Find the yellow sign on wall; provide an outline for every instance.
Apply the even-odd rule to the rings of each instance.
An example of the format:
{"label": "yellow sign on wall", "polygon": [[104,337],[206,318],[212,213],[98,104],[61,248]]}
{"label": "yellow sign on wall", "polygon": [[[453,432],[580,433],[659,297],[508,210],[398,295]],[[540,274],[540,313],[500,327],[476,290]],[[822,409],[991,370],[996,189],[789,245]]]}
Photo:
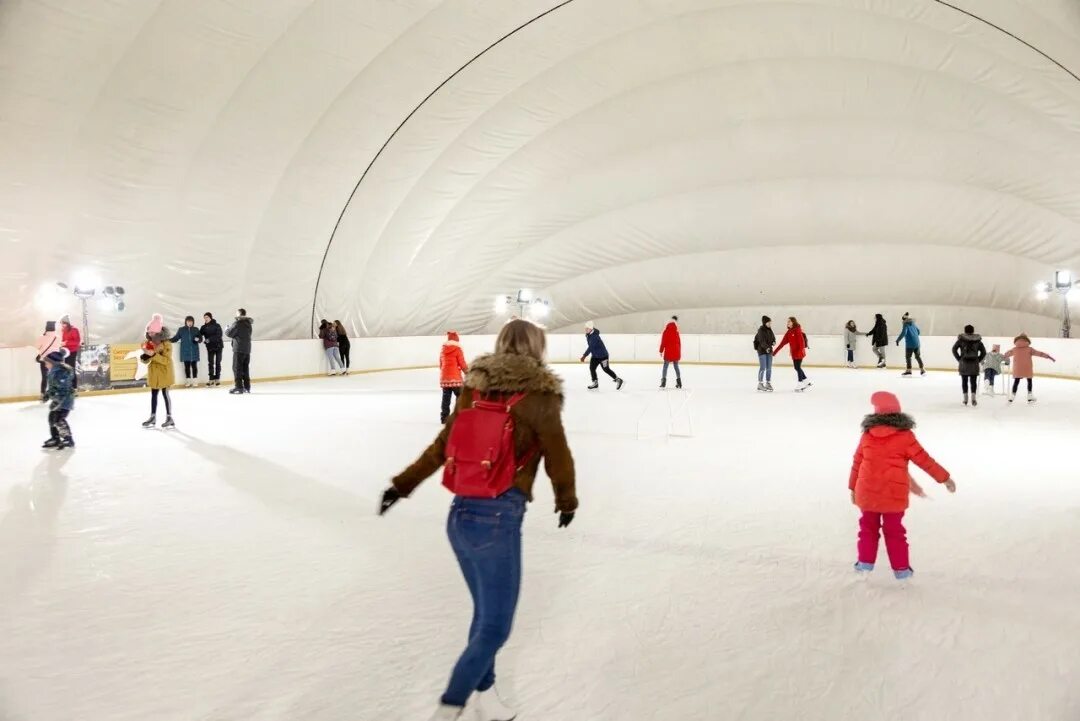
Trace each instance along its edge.
{"label": "yellow sign on wall", "polygon": [[134,383],[138,378],[139,363],[138,356],[142,352],[140,344],[112,344],[110,358],[110,379],[113,384],[121,383],[126,384]]}

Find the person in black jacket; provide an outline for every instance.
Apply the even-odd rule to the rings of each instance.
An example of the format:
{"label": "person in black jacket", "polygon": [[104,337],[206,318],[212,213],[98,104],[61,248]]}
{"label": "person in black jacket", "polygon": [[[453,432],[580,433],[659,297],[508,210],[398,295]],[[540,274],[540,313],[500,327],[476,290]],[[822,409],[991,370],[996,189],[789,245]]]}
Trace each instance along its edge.
{"label": "person in black jacket", "polygon": [[206,348],[208,360],[208,386],[220,386],[221,363],[223,350],[223,332],[221,326],[213,317],[212,313],[206,312],[203,317],[204,323],[201,327],[199,332]]}
{"label": "person in black jacket", "polygon": [[246,309],[240,308],[234,322],[226,331],[225,335],[232,340],[233,362],[233,368],[235,380],[235,387],[230,390],[230,394],[237,394],[250,393],[251,386],[250,371],[250,361],[252,346],[253,320],[246,315]]}
{"label": "person in black jacket", "polygon": [[773,350],[776,343],[776,337],[771,328],[771,318],[762,315],[762,324],[759,328],[754,338],[753,345],[759,359],[758,392],[772,392],[771,378],[773,361]]}
{"label": "person in black jacket", "polygon": [[343,375],[347,374],[351,364],[350,356],[351,348],[351,342],[347,335],[345,327],[340,320],[334,320],[333,324],[337,334],[339,346],[339,352],[344,369]]}
{"label": "person in black jacket", "polygon": [[889,343],[889,336],[886,322],[882,314],[876,314],[875,319],[875,323],[871,331],[866,335],[872,339],[872,344],[874,352],[878,358],[877,368],[886,368],[886,349]]}
{"label": "person in black jacket", "polygon": [[978,379],[981,364],[987,355],[987,351],[980,335],[976,333],[973,325],[966,325],[963,333],[959,335],[952,349],[953,356],[958,361],[958,371],[962,378],[963,400],[964,405],[969,405],[969,391],[970,400],[973,407],[978,405],[977,397]]}

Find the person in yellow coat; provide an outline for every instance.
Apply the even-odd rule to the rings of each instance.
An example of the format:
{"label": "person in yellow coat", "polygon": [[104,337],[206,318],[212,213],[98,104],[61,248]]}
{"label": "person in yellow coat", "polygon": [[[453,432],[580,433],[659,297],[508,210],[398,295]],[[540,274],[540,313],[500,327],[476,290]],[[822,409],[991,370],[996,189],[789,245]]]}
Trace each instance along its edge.
{"label": "person in yellow coat", "polygon": [[162,425],[162,429],[175,428],[171,410],[171,399],[169,390],[175,381],[172,344],[169,340],[170,336],[163,323],[161,314],[154,314],[146,329],[148,343],[144,348],[145,352],[141,358],[148,366],[147,382],[151,392],[151,417],[141,425],[145,428],[155,428],[159,394],[163,397],[166,411],[166,418]]}

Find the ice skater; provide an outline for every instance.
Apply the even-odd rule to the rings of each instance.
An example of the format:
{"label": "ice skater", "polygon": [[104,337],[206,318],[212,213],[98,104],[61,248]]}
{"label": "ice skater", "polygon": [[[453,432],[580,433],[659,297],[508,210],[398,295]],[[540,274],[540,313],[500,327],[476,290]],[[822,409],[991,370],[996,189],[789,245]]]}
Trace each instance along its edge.
{"label": "ice skater", "polygon": [[917,360],[921,375],[926,376],[926,370],[921,355],[921,332],[913,317],[905,313],[902,320],[902,329],[896,340],[897,347],[903,339],[905,346],[906,369],[902,376],[912,376],[912,356]]}
{"label": "ice skater", "polygon": [[43,362],[47,370],[47,382],[45,394],[49,404],[48,422],[50,431],[50,438],[44,442],[42,447],[48,449],[58,449],[73,448],[75,444],[67,418],[73,409],[75,400],[74,372],[65,362],[65,350],[54,350],[44,356]]}
{"label": "ice skater", "polygon": [[204,322],[199,331],[206,349],[207,357],[207,371],[208,379],[207,386],[220,386],[221,365],[223,350],[223,331],[220,325],[213,317],[212,313],[206,312],[203,317]]}
{"label": "ice skater", "polygon": [[185,387],[194,387],[198,385],[198,365],[200,358],[199,345],[202,341],[201,331],[195,327],[195,318],[189,315],[185,319],[185,326],[180,328],[170,340],[171,343],[180,343],[180,358],[185,370]]}
{"label": "ice skater", "polygon": [[860,334],[857,328],[854,320],[850,320],[845,324],[844,335],[846,354],[846,366],[853,369],[857,367],[855,360],[856,351],[858,338]]}
{"label": "ice skater", "polygon": [[753,343],[754,350],[758,354],[759,366],[757,391],[762,392],[770,392],[774,390],[771,383],[771,379],[773,364],[773,350],[776,343],[776,338],[771,326],[771,318],[763,314],[761,325],[757,331]]}
{"label": "ice skater", "polygon": [[166,418],[162,425],[163,430],[175,427],[172,415],[172,408],[169,390],[175,382],[175,377],[172,353],[172,347],[167,329],[163,326],[163,317],[159,314],[154,314],[146,329],[147,340],[152,344],[152,351],[147,350],[140,359],[148,365],[147,383],[151,391],[151,417],[141,425],[145,428],[155,428],[159,393],[163,398],[166,411]]}
{"label": "ice skater", "polygon": [[996,377],[1002,373],[1004,365],[1009,365],[1010,361],[1001,354],[999,344],[994,344],[984,360],[982,364],[985,384],[984,387],[984,395],[995,396],[995,389]]}
{"label": "ice skater", "polygon": [[967,325],[957,339],[952,348],[952,353],[958,364],[958,370],[962,379],[963,397],[963,405],[968,405],[969,401],[974,408],[978,405],[978,378],[980,366],[987,354],[985,346],[980,335],[976,333],[973,325]]}
{"label": "ice skater", "polygon": [[599,366],[606,374],[612,378],[616,385],[616,389],[620,390],[625,382],[610,369],[610,360],[608,351],[598,331],[591,320],[585,323],[585,332],[587,344],[587,349],[580,361],[584,363],[591,354],[590,369],[591,383],[587,388],[592,391],[599,387],[597,372]]}
{"label": "ice skater", "polygon": [[39,339],[36,346],[40,373],[40,387],[41,403],[49,401],[46,393],[47,387],[47,377],[49,370],[45,362],[46,356],[62,348],[61,340],[56,333],[56,321],[47,321],[42,335]]}
{"label": "ice skater", "polygon": [[320,322],[319,337],[322,341],[329,368],[327,375],[330,376],[345,374],[345,369],[340,356],[340,351],[337,333],[334,324],[324,319]]}
{"label": "ice skater", "polygon": [[1028,394],[1027,399],[1028,403],[1035,403],[1036,399],[1033,394],[1033,357],[1038,357],[1048,359],[1052,362],[1057,362],[1054,358],[1048,354],[1031,347],[1030,339],[1026,334],[1022,333],[1014,339],[1014,347],[1005,354],[1005,358],[1012,362],[1013,384],[1009,399],[1010,404],[1014,401],[1021,380],[1026,380]]}
{"label": "ice skater", "polygon": [[681,373],[679,363],[681,359],[681,338],[678,326],[678,315],[673,315],[667,324],[662,334],[659,352],[663,360],[663,366],[660,386],[663,390],[666,386],[669,363],[673,365],[676,377],[676,389],[682,389]]}
{"label": "ice skater", "polygon": [[234,395],[251,393],[251,384],[250,369],[252,349],[253,325],[253,319],[247,315],[246,309],[240,307],[232,324],[226,329],[225,334],[231,341],[233,357],[234,388],[228,392]]}
{"label": "ice skater", "polygon": [[899,401],[894,394],[879,391],[871,396],[873,413],[863,418],[861,438],[855,454],[849,480],[851,500],[861,511],[855,568],[857,573],[868,573],[874,569],[881,534],[884,534],[886,548],[895,577],[901,581],[913,575],[909,554],[909,547],[903,522],[912,489],[921,495],[921,490],[909,475],[908,464],[912,461],[938,482],[944,484],[950,493],[955,493],[956,487],[949,474],[922,447],[913,432],[916,423],[909,415],[902,413]]}
{"label": "ice skater", "polygon": [[60,319],[62,345],[67,351],[64,361],[64,363],[70,366],[75,373],[74,377],[73,386],[76,391],[78,390],[78,367],[82,344],[82,340],[80,332],[78,328],[71,324],[69,316],[65,315]]}
{"label": "ice skater", "polygon": [[463,351],[460,345],[460,337],[456,331],[450,330],[447,334],[447,339],[442,346],[439,359],[440,373],[440,384],[442,391],[440,422],[445,424],[451,412],[451,398],[456,399],[460,397],[463,384],[463,373],[467,372],[468,368]]}
{"label": "ice skater", "polygon": [[886,350],[889,340],[887,324],[882,314],[875,314],[875,323],[871,331],[865,335],[873,340],[871,340],[873,350],[878,359],[876,367],[880,369],[886,368]]}
{"label": "ice skater", "polygon": [[796,318],[793,316],[788,318],[787,331],[773,353],[774,358],[785,346],[790,346],[790,352],[794,368],[797,374],[798,382],[795,392],[802,392],[813,385],[801,367],[809,348],[808,339]]}
{"label": "ice skater", "polygon": [[[468,373],[458,409],[435,440],[413,464],[395,478],[383,495],[378,514],[382,515],[445,463],[443,482],[454,494],[447,525],[448,537],[473,600],[473,616],[467,646],[459,658],[431,721],[460,720],[468,702],[485,721],[508,721],[517,715],[503,704],[494,689],[496,655],[509,638],[518,602],[522,571],[521,527],[541,458],[553,488],[559,529],[570,524],[578,507],[573,459],[569,450],[561,418],[563,400],[562,381],[544,365],[546,339],[541,328],[526,320],[515,320],[505,324],[496,341],[495,353],[477,358]],[[483,466],[481,459],[494,448],[494,462]]]}
{"label": "ice skater", "polygon": [[344,326],[340,320],[334,320],[333,324],[338,337],[339,351],[344,371],[342,375],[347,375],[351,365],[351,341]]}

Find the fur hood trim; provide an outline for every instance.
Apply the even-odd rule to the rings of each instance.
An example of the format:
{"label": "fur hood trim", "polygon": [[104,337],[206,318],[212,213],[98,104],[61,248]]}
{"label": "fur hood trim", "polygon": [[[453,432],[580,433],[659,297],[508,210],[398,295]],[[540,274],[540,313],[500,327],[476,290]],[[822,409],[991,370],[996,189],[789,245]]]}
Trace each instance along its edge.
{"label": "fur hood trim", "polygon": [[540,361],[530,357],[506,353],[483,355],[474,360],[466,376],[465,386],[481,393],[499,392],[504,393],[524,392],[529,393],[550,393],[562,396],[563,389],[562,380]]}
{"label": "fur hood trim", "polygon": [[448,346],[454,348],[461,347],[460,342],[451,340],[446,340],[448,341],[444,341],[444,347]]}
{"label": "fur hood trim", "polygon": [[898,413],[894,414],[870,414],[864,417],[862,424],[862,430],[867,433],[871,428],[884,426],[894,428],[898,430],[913,430],[916,426],[914,419],[905,413]]}

